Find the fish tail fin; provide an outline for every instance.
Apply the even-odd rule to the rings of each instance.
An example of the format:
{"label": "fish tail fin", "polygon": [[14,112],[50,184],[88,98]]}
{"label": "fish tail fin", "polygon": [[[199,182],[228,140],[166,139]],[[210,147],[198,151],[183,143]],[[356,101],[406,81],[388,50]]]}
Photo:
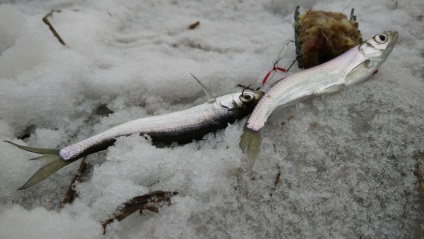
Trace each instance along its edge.
{"label": "fish tail fin", "polygon": [[261,140],[261,136],[260,131],[256,131],[245,127],[245,128],[241,136],[241,139],[239,145],[243,152],[247,151],[248,163],[248,168],[251,169],[258,155],[260,150]]}
{"label": "fish tail fin", "polygon": [[20,145],[10,141],[6,140],[3,142],[6,142],[15,146],[23,150],[34,153],[41,154],[57,154],[59,153],[59,149],[55,149],[37,148]]}
{"label": "fish tail fin", "polygon": [[11,144],[23,150],[28,151],[33,153],[42,154],[42,155],[29,160],[37,160],[41,162],[41,166],[39,170],[21,187],[18,190],[26,189],[40,182],[45,179],[58,170],[74,161],[66,161],[62,159],[59,155],[59,149],[51,149],[37,148],[19,145],[10,141],[4,141]]}
{"label": "fish tail fin", "polygon": [[17,190],[20,190],[28,188],[42,181],[63,167],[73,162],[74,161],[66,161],[62,159],[59,155],[48,154],[44,154],[44,155],[31,159],[32,160],[36,160],[41,161],[41,166],[39,170],[21,187]]}

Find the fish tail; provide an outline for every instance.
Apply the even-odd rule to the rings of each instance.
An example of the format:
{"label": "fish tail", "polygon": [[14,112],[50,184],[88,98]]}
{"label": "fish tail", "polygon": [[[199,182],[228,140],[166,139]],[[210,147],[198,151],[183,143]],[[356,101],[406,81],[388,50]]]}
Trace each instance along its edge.
{"label": "fish tail", "polygon": [[41,168],[21,187],[18,190],[26,189],[40,182],[45,179],[58,170],[75,161],[66,161],[62,159],[59,155],[59,149],[53,149],[37,148],[19,145],[10,141],[4,141],[11,144],[23,150],[28,151],[33,153],[42,154],[42,155],[29,160],[37,160],[41,162]]}
{"label": "fish tail", "polygon": [[261,140],[261,136],[260,131],[256,131],[245,127],[245,128],[241,136],[241,139],[239,145],[243,152],[247,151],[248,163],[248,168],[251,169],[258,155],[260,150]]}

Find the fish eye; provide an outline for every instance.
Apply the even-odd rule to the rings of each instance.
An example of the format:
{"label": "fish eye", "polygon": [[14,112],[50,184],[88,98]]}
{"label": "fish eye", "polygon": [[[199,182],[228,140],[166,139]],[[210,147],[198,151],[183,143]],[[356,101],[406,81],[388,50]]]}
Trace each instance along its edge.
{"label": "fish eye", "polygon": [[244,93],[240,95],[240,99],[243,103],[247,103],[253,100],[253,96],[249,93]]}
{"label": "fish eye", "polygon": [[378,34],[380,35],[376,35],[374,39],[379,43],[383,43],[387,42],[388,38],[385,34]]}

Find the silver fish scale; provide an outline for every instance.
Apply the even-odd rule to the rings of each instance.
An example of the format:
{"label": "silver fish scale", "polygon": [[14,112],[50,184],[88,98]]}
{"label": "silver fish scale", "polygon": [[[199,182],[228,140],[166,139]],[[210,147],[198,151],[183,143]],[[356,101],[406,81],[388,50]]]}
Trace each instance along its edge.
{"label": "silver fish scale", "polygon": [[336,86],[342,86],[346,76],[357,64],[349,64],[349,62],[363,61],[364,57],[360,54],[356,54],[359,52],[358,46],[346,52],[338,61],[331,61],[289,76],[283,79],[272,87],[264,96],[258,104],[247,122],[247,126],[248,128],[256,131],[263,127],[269,115],[273,112],[276,107],[293,103],[308,96],[317,95],[324,93],[330,88]]}
{"label": "silver fish scale", "polygon": [[237,93],[220,97],[213,103],[207,103],[185,110],[168,114],[138,119],[116,126],[104,132],[64,148],[59,151],[60,157],[65,160],[70,160],[77,159],[84,155],[89,151],[99,147],[104,144],[108,146],[112,144],[117,137],[135,134],[143,135],[145,134],[149,135],[153,138],[164,138],[168,142],[167,136],[171,141],[175,138],[176,142],[180,137],[183,141],[185,138],[193,140],[204,132],[208,133],[217,130],[222,125],[234,122],[234,120],[242,118],[252,111],[253,107],[246,107],[235,102],[242,93]]}

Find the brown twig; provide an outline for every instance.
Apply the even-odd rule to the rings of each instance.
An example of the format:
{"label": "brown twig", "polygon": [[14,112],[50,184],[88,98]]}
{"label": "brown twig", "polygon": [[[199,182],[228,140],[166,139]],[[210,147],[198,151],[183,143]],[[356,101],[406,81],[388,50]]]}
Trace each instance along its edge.
{"label": "brown twig", "polygon": [[74,188],[76,182],[79,182],[81,177],[84,173],[86,171],[87,167],[88,164],[85,162],[85,158],[83,158],[79,167],[77,171],[72,180],[68,190],[65,195],[63,199],[60,207],[62,208],[67,204],[69,204],[73,202],[78,195]]}
{"label": "brown twig", "polygon": [[199,28],[200,22],[201,21],[197,21],[193,23],[188,26],[187,29],[192,30],[197,28],[198,26]]}
{"label": "brown twig", "polygon": [[287,118],[287,122],[285,122],[280,123],[281,129],[283,129],[286,124],[288,122],[294,118],[294,115],[291,116]]}
{"label": "brown twig", "polygon": [[280,166],[277,165],[278,170],[277,174],[275,178],[273,187],[271,191],[273,191],[270,194],[270,196],[272,196],[274,191],[275,191],[278,184],[280,180],[281,175],[281,171]]}
{"label": "brown twig", "polygon": [[58,40],[62,45],[66,45],[62,38],[60,36],[52,25],[48,19],[49,16],[50,18],[53,14],[53,12],[62,12],[59,10],[51,10],[50,12],[45,15],[42,19],[42,20],[49,28],[53,34]]}
{"label": "brown twig", "polygon": [[424,179],[422,166],[422,162],[424,159],[424,152],[419,152],[415,154],[414,157],[417,160],[415,172],[414,173],[417,179],[418,183],[418,188],[423,194],[424,192]]}
{"label": "brown twig", "polygon": [[165,205],[170,205],[171,201],[171,197],[177,195],[179,192],[171,192],[155,191],[148,194],[140,196],[135,197],[124,203],[119,207],[115,210],[114,216],[101,222],[105,233],[106,231],[106,227],[115,220],[121,221],[122,220],[136,211],[142,212],[142,210],[148,210],[154,212],[158,212],[160,206]]}

